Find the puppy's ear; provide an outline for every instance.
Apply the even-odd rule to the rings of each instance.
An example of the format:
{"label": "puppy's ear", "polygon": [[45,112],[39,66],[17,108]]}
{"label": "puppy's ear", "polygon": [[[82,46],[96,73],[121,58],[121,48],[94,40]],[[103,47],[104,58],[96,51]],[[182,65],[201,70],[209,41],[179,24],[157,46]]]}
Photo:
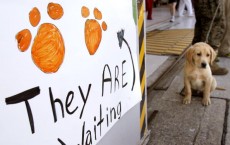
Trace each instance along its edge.
{"label": "puppy's ear", "polygon": [[189,47],[186,53],[186,61],[192,65],[194,65],[193,57],[194,53],[194,49],[195,50],[193,46],[190,46],[190,49]]}
{"label": "puppy's ear", "polygon": [[210,48],[210,65],[211,63],[211,66],[214,61],[217,55],[213,48],[211,46]]}

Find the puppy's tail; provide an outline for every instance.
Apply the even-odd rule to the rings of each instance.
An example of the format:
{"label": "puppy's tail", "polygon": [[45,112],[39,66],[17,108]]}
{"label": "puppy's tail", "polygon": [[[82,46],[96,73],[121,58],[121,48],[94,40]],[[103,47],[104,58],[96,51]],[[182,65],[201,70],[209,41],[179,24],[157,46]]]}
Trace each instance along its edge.
{"label": "puppy's tail", "polygon": [[217,90],[225,91],[227,89],[220,87],[216,87],[216,91]]}

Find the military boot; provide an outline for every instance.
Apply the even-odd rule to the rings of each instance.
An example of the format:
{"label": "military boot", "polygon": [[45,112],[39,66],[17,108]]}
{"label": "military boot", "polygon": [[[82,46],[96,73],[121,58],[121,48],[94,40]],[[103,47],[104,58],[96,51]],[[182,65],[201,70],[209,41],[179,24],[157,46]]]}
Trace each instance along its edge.
{"label": "military boot", "polygon": [[225,68],[221,67],[215,62],[213,62],[213,64],[211,66],[211,70],[213,75],[226,75],[228,72],[229,71]]}

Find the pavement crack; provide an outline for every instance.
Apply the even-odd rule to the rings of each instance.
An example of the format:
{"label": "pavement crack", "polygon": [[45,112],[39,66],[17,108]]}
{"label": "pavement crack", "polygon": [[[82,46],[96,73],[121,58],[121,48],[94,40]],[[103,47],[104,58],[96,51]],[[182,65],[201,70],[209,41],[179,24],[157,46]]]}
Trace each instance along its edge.
{"label": "pavement crack", "polygon": [[229,110],[230,100],[226,100],[226,104],[225,115],[223,127],[222,139],[221,140],[221,145],[225,145],[226,139],[227,130],[228,126],[228,120]]}
{"label": "pavement crack", "polygon": [[193,141],[193,145],[195,145],[197,140],[197,138],[201,130],[202,120],[204,117],[206,111],[206,107],[204,107],[204,112],[202,116],[200,118],[200,122],[197,133],[196,134]]}

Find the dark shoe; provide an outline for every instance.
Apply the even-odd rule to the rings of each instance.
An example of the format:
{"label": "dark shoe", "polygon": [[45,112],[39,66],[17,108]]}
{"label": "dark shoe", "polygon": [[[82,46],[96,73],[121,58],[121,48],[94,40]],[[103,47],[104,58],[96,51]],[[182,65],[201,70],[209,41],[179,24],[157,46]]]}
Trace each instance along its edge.
{"label": "dark shoe", "polygon": [[217,56],[214,61],[217,62],[221,61],[220,60]]}
{"label": "dark shoe", "polygon": [[225,75],[229,72],[228,71],[226,68],[220,67],[215,61],[212,66],[211,64],[211,70],[213,75]]}
{"label": "dark shoe", "polygon": [[147,20],[152,20],[152,18],[150,17],[148,17]]}
{"label": "dark shoe", "polygon": [[175,16],[172,16],[170,20],[170,22],[174,22],[175,20]]}
{"label": "dark shoe", "polygon": [[226,54],[218,54],[218,56],[229,58],[230,58],[230,53]]}

